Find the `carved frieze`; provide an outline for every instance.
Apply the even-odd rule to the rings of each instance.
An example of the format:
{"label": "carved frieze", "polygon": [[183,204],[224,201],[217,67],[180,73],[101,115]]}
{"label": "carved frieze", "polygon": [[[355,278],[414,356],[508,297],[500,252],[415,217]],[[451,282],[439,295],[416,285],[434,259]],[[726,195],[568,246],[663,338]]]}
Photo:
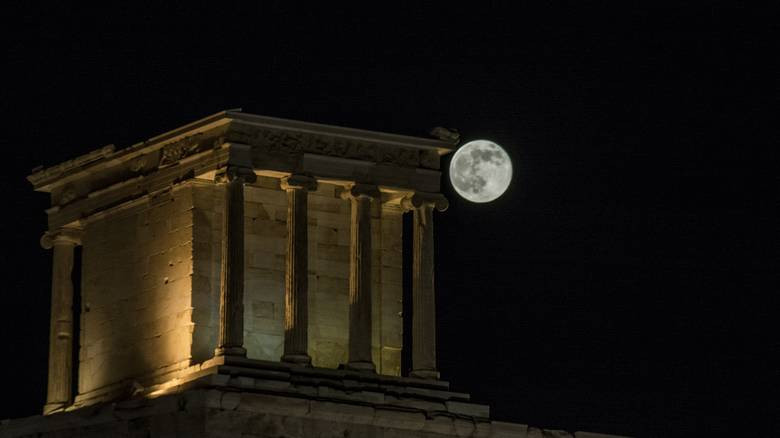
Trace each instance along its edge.
{"label": "carved frieze", "polygon": [[348,139],[339,137],[253,127],[239,124],[235,124],[230,127],[226,140],[234,142],[248,144],[269,153],[285,153],[289,154],[310,153],[382,163],[405,167],[417,167],[421,165],[431,168],[438,168],[438,154],[434,151],[422,151],[426,158],[422,159],[420,150],[416,149]]}
{"label": "carved frieze", "polygon": [[199,150],[202,133],[183,138],[175,142],[163,146],[161,153],[161,157],[159,165],[162,166],[175,163],[184,158],[195,153]]}
{"label": "carved frieze", "polygon": [[[159,150],[159,161],[156,167],[163,167],[174,164],[187,157],[200,152],[210,149],[216,149],[222,146],[225,141],[225,137],[220,134],[224,134],[224,129],[220,129],[218,132],[206,133],[198,133],[167,144]],[[151,164],[151,159],[148,155],[137,158],[142,161],[140,166],[136,165],[140,169],[147,167]],[[131,164],[131,170],[136,171],[132,169],[133,164]]]}
{"label": "carved frieze", "polygon": [[147,154],[143,154],[135,158],[130,162],[129,167],[130,171],[134,173],[141,173],[144,169],[148,167],[151,160]]}

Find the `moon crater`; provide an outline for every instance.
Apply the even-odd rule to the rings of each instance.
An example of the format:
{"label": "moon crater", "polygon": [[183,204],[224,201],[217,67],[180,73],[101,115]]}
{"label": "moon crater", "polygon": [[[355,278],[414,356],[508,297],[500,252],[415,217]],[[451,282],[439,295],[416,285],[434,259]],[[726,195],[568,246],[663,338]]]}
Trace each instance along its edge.
{"label": "moon crater", "polygon": [[485,140],[476,140],[467,143],[457,150],[450,164],[450,180],[457,193],[469,201],[480,203],[489,202],[494,200],[503,194],[508,187],[512,177],[512,166],[510,158],[504,150],[498,144]]}

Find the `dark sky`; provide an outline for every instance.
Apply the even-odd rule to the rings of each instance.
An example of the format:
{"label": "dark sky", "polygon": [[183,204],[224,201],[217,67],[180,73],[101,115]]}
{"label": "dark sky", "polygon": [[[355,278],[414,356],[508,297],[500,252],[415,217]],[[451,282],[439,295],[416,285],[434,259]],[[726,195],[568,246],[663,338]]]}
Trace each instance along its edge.
{"label": "dark sky", "polygon": [[768,11],[749,11],[738,6],[600,7],[580,2],[552,7],[548,1],[513,9],[498,9],[484,2],[468,7],[378,7],[340,11],[319,8],[289,11],[268,4],[260,9],[225,5],[198,8],[100,9],[62,4],[18,7],[3,16],[4,83],[0,95],[4,118],[2,187],[5,195],[3,222],[7,272],[0,324],[4,350],[2,377],[21,384],[2,387],[0,418],[38,414],[45,397],[51,255],[37,244],[45,225],[46,195],[34,193],[25,178],[36,165],[53,165],[112,142],[122,148],[220,110],[238,107],[257,114],[421,136],[435,125],[457,128],[464,140],[486,138],[501,144],[510,153],[516,174],[509,190],[494,203],[473,205],[456,196],[444,175],[443,188],[452,205],[436,218],[439,363],[443,378],[475,400],[491,404],[494,418],[545,427],[645,436],[693,436],[734,432],[772,436],[780,413],[770,377],[777,377],[777,325],[778,291],[777,172],[769,146],[778,145],[776,113],[768,105],[777,99],[779,70],[757,64],[776,55],[777,21]]}

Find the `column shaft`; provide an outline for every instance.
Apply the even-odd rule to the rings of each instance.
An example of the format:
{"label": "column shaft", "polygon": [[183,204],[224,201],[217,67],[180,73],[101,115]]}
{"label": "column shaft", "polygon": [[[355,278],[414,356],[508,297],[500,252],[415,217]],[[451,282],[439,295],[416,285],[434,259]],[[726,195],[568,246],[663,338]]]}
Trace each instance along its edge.
{"label": "column shaft", "polygon": [[47,399],[43,411],[44,415],[57,411],[71,404],[72,400],[73,340],[74,336],[73,329],[74,324],[73,301],[74,288],[72,280],[72,274],[74,263],[74,249],[80,242],[81,233],[79,229],[69,228],[65,228],[44,235],[40,242],[44,248],[53,248],[50,331],[50,336],[47,393]]}
{"label": "column shaft", "polygon": [[436,319],[434,277],[434,242],[433,209],[444,212],[448,207],[448,202],[441,194],[419,192],[405,198],[400,203],[405,210],[413,210],[413,239],[412,344],[412,370],[409,376],[430,379],[439,379],[439,374],[436,368]]}
{"label": "column shaft", "polygon": [[73,266],[74,245],[69,243],[61,244],[55,243],[53,251],[53,268],[51,302],[50,337],[47,401],[45,411],[50,410],[69,405],[71,401],[72,385],[73,312],[73,286],[71,277]]}
{"label": "column shaft", "polygon": [[282,188],[286,190],[288,199],[287,230],[287,244],[285,286],[285,312],[284,327],[285,331],[283,361],[310,365],[311,359],[308,353],[308,219],[307,215],[308,189],[316,187],[314,179],[298,176],[293,176],[282,181]]}
{"label": "column shaft", "polygon": [[228,180],[225,184],[225,190],[222,237],[221,277],[220,294],[220,317],[218,345],[215,351],[215,355],[231,355],[246,356],[246,351],[243,345],[244,315],[244,182],[243,177],[232,176],[228,170]]}
{"label": "column shaft", "polygon": [[370,215],[371,197],[379,195],[376,189],[355,186],[351,191],[350,199],[351,205],[350,269],[349,288],[349,356],[347,368],[365,371],[375,371],[375,366],[372,360],[372,302],[371,267],[371,219]]}
{"label": "column shaft", "polygon": [[438,378],[439,374],[436,370],[436,341],[435,308],[434,273],[433,207],[429,204],[425,204],[413,210],[413,303],[412,376],[424,378]]}

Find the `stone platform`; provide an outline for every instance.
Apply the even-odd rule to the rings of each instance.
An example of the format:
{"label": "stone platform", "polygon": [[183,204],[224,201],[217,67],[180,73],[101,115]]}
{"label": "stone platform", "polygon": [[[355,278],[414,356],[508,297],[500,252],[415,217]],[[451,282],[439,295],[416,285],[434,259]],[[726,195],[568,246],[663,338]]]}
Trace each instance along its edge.
{"label": "stone platform", "polygon": [[235,357],[217,357],[189,369],[189,373],[154,386],[142,387],[136,382],[127,382],[126,387],[134,388],[134,394],[128,398],[97,403],[92,399],[83,407],[73,406],[64,412],[5,421],[0,426],[0,437],[275,437],[456,437],[608,437],[604,435],[535,429],[524,425],[490,421],[488,406],[470,402],[468,394],[449,391],[449,382],[382,375],[344,370],[325,369]]}
{"label": "stone platform", "polygon": [[489,406],[470,402],[469,394],[450,391],[447,381],[390,376],[340,369],[329,369],[227,356],[222,356],[204,362],[199,370],[180,378],[147,388],[138,389],[136,397],[155,397],[197,388],[217,389],[232,392],[238,391],[255,394],[261,394],[372,407],[378,409],[398,410],[417,413],[430,417],[442,415],[463,418],[473,422],[489,421]]}
{"label": "stone platform", "polygon": [[151,381],[128,380],[77,397],[75,403],[65,411],[78,410],[93,404],[125,399],[154,398],[191,389],[219,389],[330,401],[348,404],[380,406],[391,406],[428,415],[445,415],[464,416],[475,421],[486,421],[489,417],[489,406],[471,403],[469,394],[450,391],[447,381],[391,376],[340,369],[318,368],[280,362],[267,361],[228,356],[221,356],[170,374],[167,380],[160,382],[159,377]]}
{"label": "stone platform", "polygon": [[620,438],[615,436],[582,432],[570,433],[558,430],[545,430],[520,424],[491,421],[476,421],[455,415],[427,415],[419,410],[407,410],[399,406],[346,403],[318,398],[295,397],[233,390],[225,387],[208,389],[191,389],[151,399],[143,398],[113,403],[103,403],[72,411],[5,421],[0,424],[0,437],[68,438],[73,437],[93,438],[100,437],[166,438],[171,437],[214,438],[240,437],[247,438],[348,438],[365,437],[390,438],[434,438],[457,437],[510,438]]}

